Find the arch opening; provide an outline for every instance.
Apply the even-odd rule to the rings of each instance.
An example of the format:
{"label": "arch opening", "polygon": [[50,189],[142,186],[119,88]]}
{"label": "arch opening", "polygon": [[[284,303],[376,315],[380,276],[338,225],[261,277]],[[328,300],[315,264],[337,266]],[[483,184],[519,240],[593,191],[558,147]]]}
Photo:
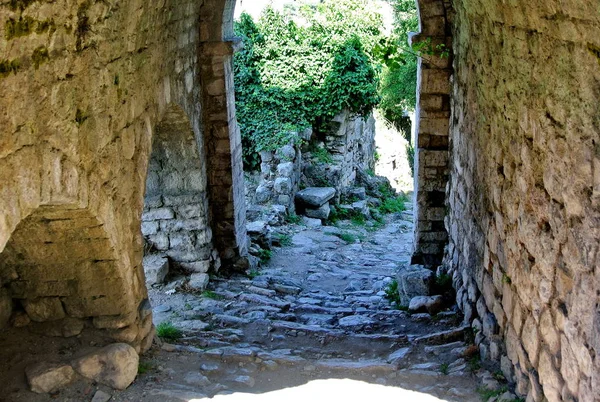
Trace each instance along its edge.
{"label": "arch opening", "polygon": [[212,268],[219,269],[218,257],[214,251],[209,217],[206,169],[202,155],[203,149],[197,142],[188,117],[181,108],[173,106],[167,110],[163,119],[156,128],[148,168],[142,218],[142,231],[145,241],[146,276],[149,283],[153,284],[162,279],[148,269],[149,259],[167,258],[174,268],[188,272],[205,274]]}

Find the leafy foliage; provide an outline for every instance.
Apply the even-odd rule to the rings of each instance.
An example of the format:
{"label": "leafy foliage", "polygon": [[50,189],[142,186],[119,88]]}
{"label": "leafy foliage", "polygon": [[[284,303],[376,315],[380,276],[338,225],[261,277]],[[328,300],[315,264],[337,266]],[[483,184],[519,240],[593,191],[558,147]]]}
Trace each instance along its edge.
{"label": "leafy foliage", "polygon": [[304,4],[287,8],[281,13],[268,6],[256,22],[245,13],[235,25],[236,34],[242,38],[245,48],[234,57],[237,117],[240,127],[244,152],[244,161],[247,167],[254,168],[259,162],[257,153],[262,150],[272,150],[289,143],[299,142],[298,132],[310,126],[318,132],[337,114],[345,108],[356,114],[367,116],[379,101],[378,88],[378,72],[371,52],[382,37],[380,30],[382,23],[380,14],[367,8],[363,2],[358,0],[325,0],[316,6]]}
{"label": "leafy foliage", "polygon": [[417,53],[408,47],[409,33],[418,31],[418,20],[416,6],[416,2],[412,0],[389,0],[394,12],[394,27],[392,35],[376,49],[378,55],[383,62],[384,66],[382,75],[380,92],[381,96],[380,108],[387,120],[391,122],[399,129],[406,110],[414,110],[416,102],[417,58]]}

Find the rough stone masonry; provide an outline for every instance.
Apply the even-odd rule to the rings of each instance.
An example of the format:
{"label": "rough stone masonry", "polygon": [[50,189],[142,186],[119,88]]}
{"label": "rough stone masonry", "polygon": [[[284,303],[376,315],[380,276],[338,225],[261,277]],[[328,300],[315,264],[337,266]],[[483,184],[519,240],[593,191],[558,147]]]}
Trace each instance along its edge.
{"label": "rough stone masonry", "polygon": [[[212,230],[211,242],[223,264],[242,265],[246,250],[240,139],[235,119],[231,74],[233,0],[167,0],[163,2],[125,1],[15,0],[0,2],[0,305],[0,325],[46,325],[53,333],[68,336],[92,329],[144,349],[152,338],[152,323],[143,280],[141,217],[151,149],[159,125],[178,126],[169,116],[186,116],[196,146],[194,178],[187,176],[204,209],[199,220]],[[477,342],[483,357],[499,360],[507,377],[516,383],[518,393],[530,401],[597,400],[600,393],[600,252],[600,83],[600,9],[597,1],[565,0],[502,1],[480,0],[419,0],[423,39],[452,46],[450,58],[430,58],[420,74],[420,136],[418,141],[417,245],[427,245],[420,257],[437,263],[444,254],[444,265],[453,276],[461,309],[477,331]]]}

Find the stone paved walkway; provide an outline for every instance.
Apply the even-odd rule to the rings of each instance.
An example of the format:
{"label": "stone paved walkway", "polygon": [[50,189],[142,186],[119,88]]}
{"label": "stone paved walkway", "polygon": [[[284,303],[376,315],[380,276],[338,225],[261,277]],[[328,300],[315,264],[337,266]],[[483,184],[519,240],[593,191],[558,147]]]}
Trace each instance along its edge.
{"label": "stone paved walkway", "polygon": [[[385,226],[373,232],[347,222],[339,227],[308,228],[299,226],[290,229],[291,244],[277,250],[266,267],[251,279],[243,277],[212,281],[210,291],[195,295],[161,289],[151,291],[156,323],[168,321],[183,331],[186,336],[171,343],[163,343],[143,359],[143,372],[129,390],[114,396],[116,400],[176,401],[220,395],[225,401],[252,393],[266,397],[278,395],[285,399],[285,389],[295,386],[297,396],[304,389],[311,398],[327,389],[337,395],[352,389],[372,395],[385,391],[405,400],[479,401],[478,387],[498,388],[499,384],[492,375],[464,356],[469,350],[459,316],[450,310],[432,317],[427,314],[412,314],[392,308],[384,296],[386,287],[409,260],[412,237],[411,211],[389,217]],[[408,389],[419,393],[405,394]],[[352,379],[348,384],[340,379]],[[511,400],[508,393],[503,400]]]}

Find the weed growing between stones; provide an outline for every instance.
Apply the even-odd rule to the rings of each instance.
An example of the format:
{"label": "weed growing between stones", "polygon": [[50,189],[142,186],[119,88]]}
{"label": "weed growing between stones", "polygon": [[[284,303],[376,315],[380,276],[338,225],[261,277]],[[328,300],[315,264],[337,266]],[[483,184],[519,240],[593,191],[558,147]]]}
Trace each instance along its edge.
{"label": "weed growing between stones", "polygon": [[144,374],[153,369],[153,365],[149,362],[144,362],[140,361],[138,367],[138,374]]}
{"label": "weed growing between stones", "polygon": [[289,224],[299,224],[302,220],[303,219],[299,216],[293,213],[291,213],[286,216],[286,222]]}
{"label": "weed growing between stones", "polygon": [[440,367],[440,373],[444,375],[448,375],[449,371],[449,364],[447,363],[442,363]]}
{"label": "weed growing between stones", "polygon": [[260,271],[256,269],[252,269],[247,272],[247,275],[249,279],[253,279],[259,276],[260,275]]}
{"label": "weed growing between stones", "polygon": [[342,233],[339,235],[340,239],[341,239],[347,243],[355,243],[357,239],[358,238],[354,235],[350,233]]}
{"label": "weed growing between stones", "polygon": [[259,249],[258,255],[261,264],[266,264],[272,257],[272,252],[271,250],[261,249],[260,251]]}
{"label": "weed growing between stones", "polygon": [[220,300],[224,299],[219,295],[214,292],[209,290],[204,290],[201,295],[202,297],[214,300]]}
{"label": "weed growing between stones", "polygon": [[332,155],[328,152],[326,148],[316,147],[314,147],[311,151],[311,153],[314,159],[319,163],[323,163],[328,164],[333,163],[333,159]]}
{"label": "weed growing between stones", "polygon": [[276,233],[274,234],[274,238],[273,240],[277,242],[281,247],[285,247],[293,245],[292,244],[292,239],[290,235],[288,234]]}
{"label": "weed growing between stones", "polygon": [[476,390],[479,394],[481,398],[481,400],[486,402],[490,399],[501,395],[507,391],[509,389],[505,386],[498,389],[493,390],[485,387],[481,387]]}
{"label": "weed growing between stones", "polygon": [[20,66],[20,63],[16,60],[0,60],[0,78],[3,78],[7,76],[11,73],[16,74]]}
{"label": "weed growing between stones", "polygon": [[156,331],[157,335],[160,338],[171,341],[177,340],[183,336],[183,333],[170,322],[162,322],[156,327]]}
{"label": "weed growing between stones", "polygon": [[397,280],[393,279],[390,283],[388,283],[384,290],[385,294],[385,298],[392,304],[394,304],[400,309],[401,305],[401,301],[399,291],[399,285]]}

